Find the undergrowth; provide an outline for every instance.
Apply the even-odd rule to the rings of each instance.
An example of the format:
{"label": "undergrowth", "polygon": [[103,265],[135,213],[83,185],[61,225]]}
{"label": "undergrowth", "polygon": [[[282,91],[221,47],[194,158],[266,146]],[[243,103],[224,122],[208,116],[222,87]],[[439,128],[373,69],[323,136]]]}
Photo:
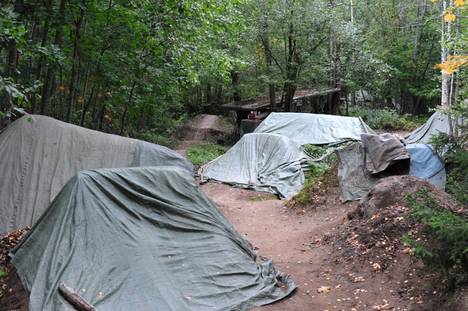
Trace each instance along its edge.
{"label": "undergrowth", "polygon": [[227,147],[216,144],[210,143],[201,143],[190,148],[187,153],[187,157],[192,163],[196,165],[200,165],[208,162],[218,157],[223,154],[227,151]]}
{"label": "undergrowth", "polygon": [[311,204],[313,205],[319,194],[323,191],[333,187],[336,180],[336,162],[334,162],[330,165],[323,163],[312,163],[309,168],[308,172],[306,174],[306,178],[303,187],[299,193],[290,201],[289,206],[293,206],[297,204],[302,205],[306,205]]}
{"label": "undergrowth", "polygon": [[468,220],[448,210],[441,208],[431,193],[426,189],[422,189],[414,194],[409,194],[407,197],[408,204],[411,209],[410,216],[421,223],[424,229],[415,237],[404,236],[403,241],[413,247],[414,255],[422,260],[427,267],[432,270],[440,273],[443,278],[447,281],[448,288],[453,289],[468,282]]}
{"label": "undergrowth", "polygon": [[408,114],[402,115],[398,114],[395,110],[389,109],[378,109],[359,106],[349,107],[349,116],[360,117],[373,129],[392,130],[400,130],[411,131],[415,129],[424,123],[427,118],[424,116],[421,117]]}
{"label": "undergrowth", "polygon": [[325,147],[315,145],[311,144],[307,144],[305,145],[304,146],[304,152],[312,158],[314,159],[319,158],[327,153],[327,148]]}

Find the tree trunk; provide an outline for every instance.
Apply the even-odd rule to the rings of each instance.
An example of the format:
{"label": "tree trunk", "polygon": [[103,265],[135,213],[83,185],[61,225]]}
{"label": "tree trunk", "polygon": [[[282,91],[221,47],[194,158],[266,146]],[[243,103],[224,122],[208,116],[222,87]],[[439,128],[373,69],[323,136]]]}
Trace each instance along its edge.
{"label": "tree trunk", "polygon": [[[47,114],[49,104],[53,93],[53,89],[55,85],[55,73],[57,66],[56,64],[50,64],[47,69],[47,71],[44,85],[42,89],[42,93],[40,113],[43,114]],[[65,0],[60,0],[59,9],[55,18],[56,22],[56,31],[54,41],[54,45],[58,48],[60,48],[62,44],[62,37],[64,20],[65,8]]]}
{"label": "tree trunk", "polygon": [[82,7],[80,10],[80,15],[78,19],[75,24],[75,38],[74,42],[72,64],[71,73],[69,87],[68,101],[67,108],[66,121],[70,123],[71,121],[72,113],[75,99],[76,89],[76,84],[78,76],[79,70],[80,45],[81,35],[81,27],[83,22],[85,10]]}
{"label": "tree trunk", "polygon": [[277,111],[276,102],[276,92],[275,85],[272,81],[272,73],[273,57],[270,46],[269,33],[268,15],[269,9],[268,11],[267,4],[261,0],[260,7],[263,12],[261,22],[261,27],[260,34],[264,51],[266,65],[266,69],[268,78],[269,99],[272,111]]}
{"label": "tree trunk", "polygon": [[[442,15],[442,38],[441,63],[447,61],[449,53],[447,46],[446,47],[447,43],[450,39],[451,27],[451,22],[445,22],[443,14]],[[441,106],[450,106],[450,75],[443,73],[442,74],[441,97]],[[442,9],[444,13],[447,8],[447,0],[442,0]]]}
{"label": "tree trunk", "polygon": [[133,100],[134,90],[136,85],[136,81],[134,81],[131,88],[128,99],[127,103],[125,105],[124,110],[122,115],[120,131],[120,135],[123,135],[125,127],[128,111],[128,109],[130,106]]}
{"label": "tree trunk", "polygon": [[233,89],[233,98],[234,102],[238,102],[241,101],[241,98],[239,90],[239,84],[240,80],[239,73],[237,70],[232,70],[231,73],[231,81]]}

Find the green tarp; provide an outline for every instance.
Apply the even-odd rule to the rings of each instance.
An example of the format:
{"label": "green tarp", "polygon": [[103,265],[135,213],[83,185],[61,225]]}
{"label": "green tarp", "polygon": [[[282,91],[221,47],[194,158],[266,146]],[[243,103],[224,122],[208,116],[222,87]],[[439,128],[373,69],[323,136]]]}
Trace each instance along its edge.
{"label": "green tarp", "polygon": [[199,172],[202,180],[214,180],[246,188],[277,194],[282,198],[289,198],[298,193],[301,189],[305,180],[303,167],[307,166],[307,161],[311,159],[304,153],[302,147],[284,136],[274,134],[253,133],[245,135],[230,149],[223,155],[201,167]]}
{"label": "green tarp", "polygon": [[106,169],[81,172],[69,181],[27,236],[11,253],[12,261],[23,284],[30,292],[30,311],[73,310],[56,291],[59,283],[64,282],[100,311],[155,310],[159,311],[206,310],[246,310],[281,299],[293,291],[295,285],[289,278],[276,271],[270,262],[257,263],[255,254],[251,246],[232,226],[200,189],[187,171],[176,167],[150,167],[144,168]]}
{"label": "green tarp", "polygon": [[336,143],[348,140],[360,140],[360,135],[366,133],[374,133],[361,118],[354,117],[350,117],[322,114],[300,113],[272,113],[256,128],[255,133],[267,133],[284,135],[300,145],[311,144],[325,144]]}
{"label": "green tarp", "polygon": [[32,224],[37,220],[64,185],[79,171],[88,169],[122,167],[170,165],[182,167],[192,172],[192,164],[175,152],[167,148],[142,141],[104,133],[84,128],[56,120],[52,118],[38,115],[26,115],[7,127],[0,135],[0,234]]}

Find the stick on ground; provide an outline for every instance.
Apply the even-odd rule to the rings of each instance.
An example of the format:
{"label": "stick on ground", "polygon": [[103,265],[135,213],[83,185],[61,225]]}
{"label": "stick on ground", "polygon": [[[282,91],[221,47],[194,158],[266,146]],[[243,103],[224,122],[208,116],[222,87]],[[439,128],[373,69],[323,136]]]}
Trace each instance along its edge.
{"label": "stick on ground", "polygon": [[76,310],[81,311],[97,311],[97,309],[88,303],[71,288],[66,285],[66,284],[62,282],[59,286],[58,289],[59,292]]}

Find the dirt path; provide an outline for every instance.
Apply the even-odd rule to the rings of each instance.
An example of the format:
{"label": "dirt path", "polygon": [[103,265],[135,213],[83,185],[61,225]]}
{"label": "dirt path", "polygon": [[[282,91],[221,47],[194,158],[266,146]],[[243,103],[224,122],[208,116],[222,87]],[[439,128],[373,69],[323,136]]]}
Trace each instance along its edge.
{"label": "dirt path", "polygon": [[[298,288],[294,294],[280,302],[257,309],[259,311],[271,311],[360,310],[408,310],[405,306],[409,305],[410,301],[404,302],[397,293],[400,283],[389,273],[373,273],[371,266],[351,266],[344,263],[338,264],[332,261],[334,249],[320,241],[323,235],[333,231],[345,220],[347,212],[356,205],[344,205],[340,203],[336,194],[335,203],[309,211],[293,211],[285,207],[283,201],[273,199],[267,195],[215,183],[203,184],[203,189],[241,234],[245,235],[255,248],[259,255],[271,259],[279,270],[292,276]],[[329,293],[318,293],[317,291],[322,286],[330,287]]]}

